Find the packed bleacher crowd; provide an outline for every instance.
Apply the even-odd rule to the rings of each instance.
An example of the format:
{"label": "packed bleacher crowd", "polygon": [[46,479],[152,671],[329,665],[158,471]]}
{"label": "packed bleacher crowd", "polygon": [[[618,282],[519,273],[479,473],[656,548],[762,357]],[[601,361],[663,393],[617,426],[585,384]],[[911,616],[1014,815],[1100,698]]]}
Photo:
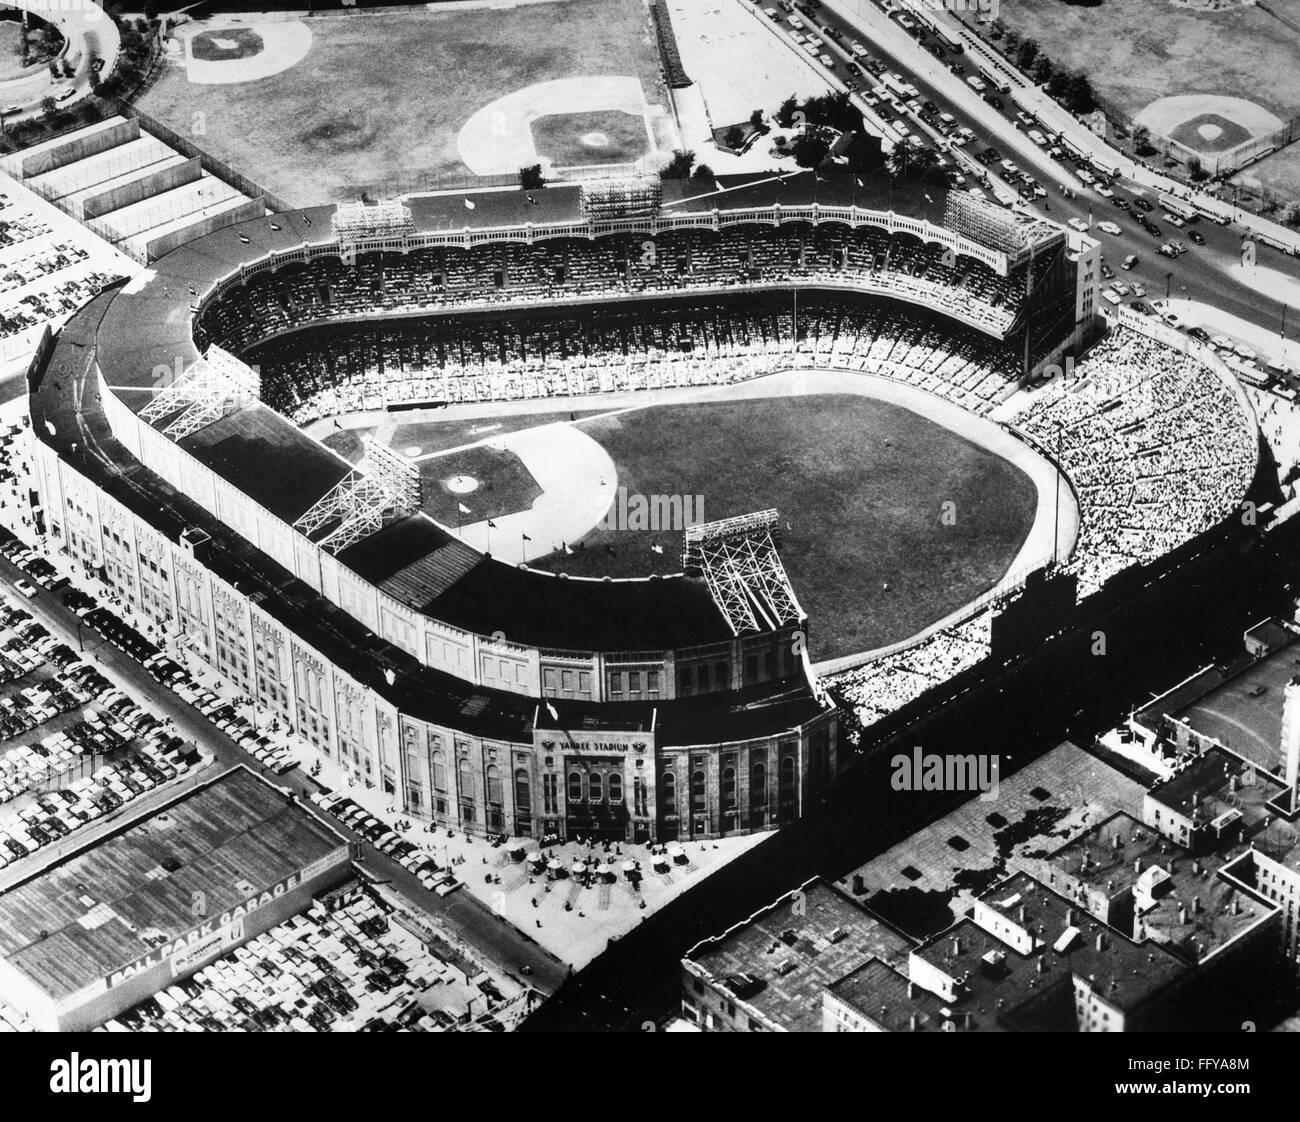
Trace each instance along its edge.
{"label": "packed bleacher crowd", "polygon": [[[1057,455],[1079,498],[1080,530],[1068,567],[1078,573],[1080,598],[1093,593],[1118,572],[1134,564],[1152,562],[1221,522],[1237,508],[1252,482],[1258,451],[1255,424],[1229,383],[1197,359],[1128,328],[1117,328],[1087,354],[1070,378],[1059,378],[1034,394],[1012,422],[1051,455]],[[831,678],[828,682],[853,708],[865,726],[897,710],[989,655],[993,609],[986,609],[958,626],[935,634],[920,643]]]}
{"label": "packed bleacher crowd", "polygon": [[1061,377],[1036,394],[1012,422],[1058,460],[1079,498],[1081,525],[1071,566],[1078,571],[1081,596],[1097,590],[1114,574],[1133,564],[1153,561],[1218,523],[1240,503],[1254,475],[1259,442],[1254,422],[1227,381],[1197,359],[1123,326],[1097,345],[1075,369],[1076,378]]}
{"label": "packed bleacher crowd", "polygon": [[867,227],[853,229],[835,224],[776,226],[745,225],[719,231],[675,230],[651,239],[644,235],[618,235],[594,239],[555,239],[532,243],[496,242],[470,248],[436,247],[400,254],[367,254],[350,265],[330,256],[261,273],[205,302],[196,324],[200,345],[215,342],[237,353],[271,334],[304,324],[458,309],[495,308],[501,304],[602,297],[650,296],[796,281],[908,298],[971,320],[990,331],[1004,334],[1012,325],[1025,287],[1023,277],[1001,277],[985,266],[961,255],[945,266],[942,247]]}
{"label": "packed bleacher crowd", "polygon": [[811,294],[800,299],[797,313],[792,299],[771,297],[743,302],[721,298],[684,307],[650,304],[547,316],[394,320],[372,327],[357,326],[265,343],[246,356],[261,369],[263,400],[301,425],[321,417],[413,403],[507,400],[729,383],[800,365],[878,373],[945,397],[974,412],[986,413],[1015,388],[1010,350],[975,331],[907,306]]}

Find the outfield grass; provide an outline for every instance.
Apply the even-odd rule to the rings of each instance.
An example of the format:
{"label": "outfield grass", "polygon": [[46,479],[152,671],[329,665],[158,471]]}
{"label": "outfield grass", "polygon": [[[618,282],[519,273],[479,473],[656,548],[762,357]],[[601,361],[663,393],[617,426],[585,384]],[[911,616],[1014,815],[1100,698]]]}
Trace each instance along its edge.
{"label": "outfield grass", "polygon": [[202,122],[195,142],[296,206],[355,199],[362,188],[436,186],[437,178],[469,175],[455,148],[459,129],[474,112],[499,97],[539,81],[597,74],[621,74],[639,77],[649,102],[665,102],[645,8],[636,0],[568,0],[503,10],[364,14],[308,18],[314,44],[304,60],[278,75],[238,85],[190,85],[183,64],[173,60],[141,101],[141,108],[188,136]]}
{"label": "outfield grass", "polygon": [[[1030,479],[1007,462],[908,410],[857,395],[819,395],[661,406],[583,422],[581,427],[607,449],[629,494],[701,495],[706,521],[776,506],[783,530],[782,558],[804,609],[809,613],[812,652],[820,660],[903,640],[988,589],[1004,575],[1033,521],[1037,498]],[[597,528],[572,555],[554,555],[535,564],[572,574],[627,576],[680,569],[682,533]],[[941,524],[942,503],[955,503],[956,525]]]}
{"label": "outfield grass", "polygon": [[1300,30],[1300,0],[1280,0],[1269,5],[1278,17],[1255,5],[1210,13],[1172,5],[1165,0],[1104,0],[1097,6],[1070,5],[1060,0],[1004,0],[999,13],[1005,25],[1034,40],[1056,64],[1085,73],[1099,93],[1131,117],[1157,98],[1180,94],[1209,93],[1250,99],[1284,119],[1300,112]]}

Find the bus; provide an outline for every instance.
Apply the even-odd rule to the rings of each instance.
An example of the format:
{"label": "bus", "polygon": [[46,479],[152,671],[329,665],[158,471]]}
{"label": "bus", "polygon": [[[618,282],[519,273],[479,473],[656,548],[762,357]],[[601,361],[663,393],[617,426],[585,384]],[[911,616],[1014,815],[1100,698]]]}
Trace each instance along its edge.
{"label": "bus", "polygon": [[1160,194],[1157,201],[1163,210],[1168,213],[1182,219],[1186,222],[1195,222],[1200,216],[1200,212],[1187,200],[1168,194]]}

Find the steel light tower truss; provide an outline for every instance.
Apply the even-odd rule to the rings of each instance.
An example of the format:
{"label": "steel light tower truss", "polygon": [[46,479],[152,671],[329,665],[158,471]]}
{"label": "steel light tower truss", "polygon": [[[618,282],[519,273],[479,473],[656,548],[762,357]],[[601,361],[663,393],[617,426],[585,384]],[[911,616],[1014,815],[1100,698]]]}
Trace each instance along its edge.
{"label": "steel light tower truss", "polygon": [[402,516],[419,510],[422,503],[419,466],[367,434],[362,438],[364,457],[352,471],[294,523],[294,527],[309,537],[326,527],[333,526],[316,544],[336,554],[380,529],[387,514]]}
{"label": "steel light tower truss", "polygon": [[683,568],[701,572],[718,607],[734,634],[772,630],[800,622],[804,616],[778,553],[778,514],[776,510],[768,510],[686,527]]}
{"label": "steel light tower truss", "polygon": [[159,392],[140,412],[140,418],[151,424],[172,418],[162,430],[163,434],[178,442],[194,432],[221,418],[228,408],[237,408],[260,399],[260,374],[220,347],[212,344],[205,356],[197,360],[174,381]]}

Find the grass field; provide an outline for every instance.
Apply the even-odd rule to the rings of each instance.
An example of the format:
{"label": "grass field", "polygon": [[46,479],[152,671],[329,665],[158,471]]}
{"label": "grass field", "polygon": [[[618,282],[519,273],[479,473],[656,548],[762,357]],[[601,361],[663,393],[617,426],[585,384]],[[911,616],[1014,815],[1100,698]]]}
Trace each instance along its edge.
{"label": "grass field", "polygon": [[[618,467],[620,485],[630,494],[702,495],[704,520],[712,520],[770,507],[779,509],[783,532],[782,559],[811,622],[811,645],[816,658],[834,657],[904,638],[976,596],[1001,578],[1032,523],[1037,498],[1028,478],[1006,462],[908,410],[858,396],[820,395],[664,406],[583,422],[583,429],[604,446]],[[553,556],[538,565],[582,575],[639,575],[680,570],[682,533],[597,528],[568,556]],[[957,525],[941,525],[941,503],[956,503]]]}
{"label": "grass field", "polygon": [[[568,0],[503,10],[401,13],[375,12],[306,19],[314,41],[306,58],[286,71],[257,81],[224,85],[190,84],[183,64],[171,60],[140,106],[295,206],[355,198],[364,187],[385,194],[469,174],[455,147],[459,129],[473,113],[499,97],[545,79],[624,74],[638,78],[650,103],[665,102],[646,12],[639,0]],[[605,162],[589,154],[582,162]]]}
{"label": "grass field", "polygon": [[[443,525],[454,526],[462,519],[467,523],[501,516],[530,508],[542,491],[518,457],[512,453],[481,445],[420,462],[424,510]],[[481,481],[480,487],[471,494],[456,495],[448,488],[447,481],[458,475],[470,476]],[[473,512],[466,516],[458,509],[463,504]]]}
{"label": "grass field", "polygon": [[537,119],[530,127],[538,154],[550,157],[557,166],[566,166],[613,162],[633,162],[648,153],[648,142],[643,118],[619,110],[546,115]]}
{"label": "grass field", "polygon": [[1235,7],[1213,13],[1175,6],[1164,0],[1104,0],[1096,6],[1071,5],[1061,0],[1004,0],[999,13],[1005,25],[1034,40],[1056,64],[1084,72],[1101,95],[1131,117],[1154,100],[1168,95],[1206,93],[1250,99],[1284,119],[1300,112],[1300,0],[1278,0],[1268,5],[1276,15],[1260,6]]}

